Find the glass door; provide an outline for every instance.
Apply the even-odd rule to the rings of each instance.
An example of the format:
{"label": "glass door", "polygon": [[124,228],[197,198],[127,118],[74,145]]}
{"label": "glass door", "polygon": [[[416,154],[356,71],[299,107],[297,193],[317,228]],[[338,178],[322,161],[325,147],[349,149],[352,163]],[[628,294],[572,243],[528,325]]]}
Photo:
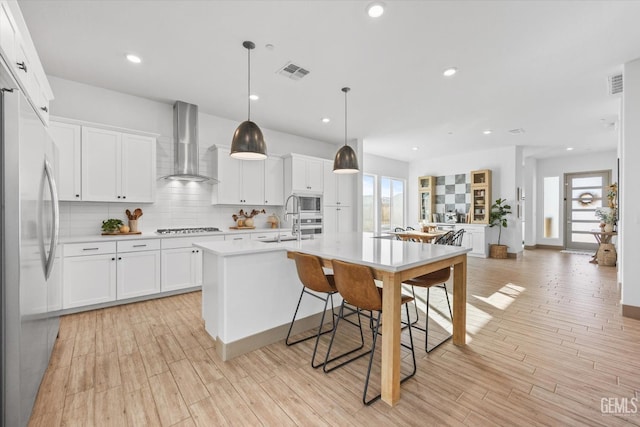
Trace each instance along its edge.
{"label": "glass door", "polygon": [[611,170],[569,174],[565,174],[565,247],[569,249],[588,250],[593,251],[597,250],[598,246],[594,236],[590,231],[599,229],[600,220],[595,215],[596,208],[607,206],[606,198],[607,188],[610,183]]}

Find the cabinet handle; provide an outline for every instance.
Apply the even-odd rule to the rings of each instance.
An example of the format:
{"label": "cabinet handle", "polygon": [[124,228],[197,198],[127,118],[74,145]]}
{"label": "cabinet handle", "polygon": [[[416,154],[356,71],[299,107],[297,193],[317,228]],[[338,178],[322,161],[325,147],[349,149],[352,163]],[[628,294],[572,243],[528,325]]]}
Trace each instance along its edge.
{"label": "cabinet handle", "polygon": [[233,240],[243,240],[243,238],[241,237],[237,237],[239,238],[233,238]]}
{"label": "cabinet handle", "polygon": [[195,250],[192,250],[192,253],[195,253]]}
{"label": "cabinet handle", "polygon": [[76,194],[75,197],[78,198],[81,196],[78,194]]}
{"label": "cabinet handle", "polygon": [[23,72],[27,73],[27,66],[25,62],[23,60],[22,62],[18,62],[15,64],[17,64],[19,69],[25,71]]}
{"label": "cabinet handle", "polygon": [[83,248],[83,252],[84,251],[99,250],[99,248],[95,247],[97,248]]}
{"label": "cabinet handle", "polygon": [[196,253],[199,253],[201,251],[197,250],[196,249]]}
{"label": "cabinet handle", "polygon": [[118,199],[122,198],[120,197],[122,196],[117,196]]}
{"label": "cabinet handle", "polygon": [[110,259],[113,261],[115,261],[115,257],[114,257]]}
{"label": "cabinet handle", "polygon": [[126,199],[126,196],[122,196],[123,199]]}
{"label": "cabinet handle", "polygon": [[45,113],[48,112],[48,108],[47,106],[43,106],[42,108],[41,106],[41,110],[45,112]]}
{"label": "cabinet handle", "polygon": [[268,202],[268,200],[265,200],[265,204],[269,203]]}
{"label": "cabinet handle", "polygon": [[122,260],[122,257],[118,257],[118,260]]}
{"label": "cabinet handle", "polygon": [[146,244],[141,244],[137,245],[133,245],[133,247],[145,247],[148,245]]}

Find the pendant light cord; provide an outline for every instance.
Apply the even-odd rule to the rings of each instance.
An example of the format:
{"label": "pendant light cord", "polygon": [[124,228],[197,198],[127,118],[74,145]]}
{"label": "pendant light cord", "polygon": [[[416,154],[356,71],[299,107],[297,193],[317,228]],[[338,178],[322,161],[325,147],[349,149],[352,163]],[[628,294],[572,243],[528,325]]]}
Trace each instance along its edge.
{"label": "pendant light cord", "polygon": [[251,90],[250,91],[251,84],[250,76],[251,70],[251,66],[250,55],[251,49],[247,48],[248,54],[248,93],[247,97],[248,105],[248,121],[250,121],[251,109],[251,98],[250,100]]}
{"label": "pendant light cord", "polygon": [[347,142],[347,126],[348,120],[347,111],[348,111],[347,106],[347,94],[350,90],[350,88],[348,87],[343,87],[342,90],[345,94],[345,146],[348,145]]}

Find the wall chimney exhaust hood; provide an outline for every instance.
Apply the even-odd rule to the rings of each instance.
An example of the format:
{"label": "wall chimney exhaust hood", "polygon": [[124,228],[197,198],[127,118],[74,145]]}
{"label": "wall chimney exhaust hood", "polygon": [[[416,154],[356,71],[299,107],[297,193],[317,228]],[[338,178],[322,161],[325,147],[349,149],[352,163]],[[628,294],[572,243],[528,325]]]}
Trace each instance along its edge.
{"label": "wall chimney exhaust hood", "polygon": [[165,177],[165,179],[201,182],[217,182],[215,179],[205,176],[199,174],[199,156],[198,133],[198,106],[180,101],[176,101],[173,108],[174,114],[174,142],[175,146],[174,157],[174,173]]}

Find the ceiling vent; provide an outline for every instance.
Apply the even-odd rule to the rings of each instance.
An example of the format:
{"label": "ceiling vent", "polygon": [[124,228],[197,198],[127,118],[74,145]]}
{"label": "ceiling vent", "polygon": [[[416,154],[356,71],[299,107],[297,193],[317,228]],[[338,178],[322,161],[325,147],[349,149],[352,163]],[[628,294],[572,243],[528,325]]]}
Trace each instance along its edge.
{"label": "ceiling vent", "polygon": [[623,75],[621,74],[617,74],[608,77],[608,83],[609,95],[614,95],[621,94],[623,91]]}
{"label": "ceiling vent", "polygon": [[284,76],[296,81],[301,79],[311,72],[291,62],[288,62],[287,64],[277,71],[277,73]]}
{"label": "ceiling vent", "polygon": [[515,135],[520,134],[524,134],[525,132],[526,131],[522,128],[515,128],[517,129],[512,129],[508,131],[511,134]]}

